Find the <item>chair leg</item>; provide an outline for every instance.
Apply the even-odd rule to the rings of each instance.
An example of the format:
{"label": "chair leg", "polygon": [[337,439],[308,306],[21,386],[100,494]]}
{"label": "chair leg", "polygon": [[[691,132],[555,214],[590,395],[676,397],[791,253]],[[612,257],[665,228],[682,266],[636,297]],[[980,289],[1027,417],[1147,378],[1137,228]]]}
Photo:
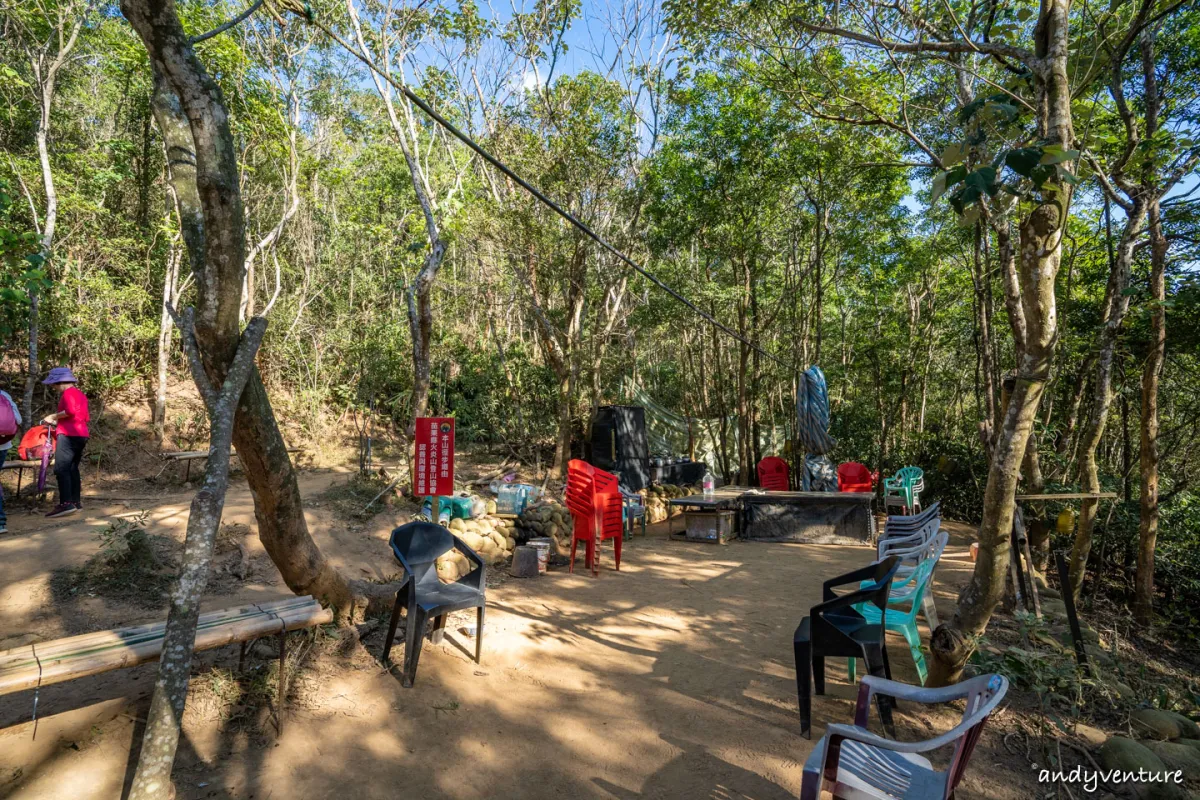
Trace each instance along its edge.
{"label": "chair leg", "polygon": [[811,739],[811,717],[812,667],[811,644],[808,640],[794,639],[794,652],[797,688],[799,710],[801,722],[801,735]]}
{"label": "chair leg", "polygon": [[615,542],[615,569],[619,572],[622,550],[622,544],[621,537],[616,537]]}
{"label": "chair leg", "polygon": [[930,589],[927,586],[922,602],[922,610],[931,633],[939,626],[935,600]]}
{"label": "chair leg", "polygon": [[599,572],[598,564],[599,552],[598,540],[594,537],[586,541],[586,565],[590,570],[593,577],[597,577]]}
{"label": "chair leg", "polygon": [[424,629],[429,615],[417,605],[410,608],[406,634],[406,644],[405,661],[402,679],[402,685],[407,688],[411,688],[414,684],[420,655],[424,640]]}
{"label": "chair leg", "polygon": [[811,667],[813,678],[814,693],[818,695],[825,695],[825,655],[818,653],[814,650],[811,660]]}
{"label": "chair leg", "polygon": [[921,684],[925,685],[927,674],[927,668],[921,645],[921,641],[916,624],[915,617],[912,621],[904,625],[901,630],[909,646],[918,674]]}
{"label": "chair leg", "polygon": [[569,573],[573,575],[573,571],[576,558],[576,554],[578,539],[573,536],[572,539],[570,560]]}
{"label": "chair leg", "polygon": [[433,629],[430,638],[431,643],[436,644],[440,644],[444,638],[445,629],[447,622],[447,614],[442,614],[435,617]]}
{"label": "chair leg", "polygon": [[[884,645],[869,644],[864,646],[864,656],[870,674],[879,677],[887,677],[886,652]],[[893,704],[891,698],[877,693],[876,697],[878,710],[884,729],[888,736],[896,738],[892,714]]]}
{"label": "chair leg", "polygon": [[477,610],[476,641],[476,650],[475,657],[477,664],[481,664],[482,642],[484,629],[485,615],[485,608],[482,604]]}
{"label": "chair leg", "polygon": [[848,659],[847,668],[848,682],[852,684],[856,684],[856,659],[852,657]]}
{"label": "chair leg", "polygon": [[384,665],[388,664],[390,652],[392,648],[397,627],[400,616],[405,592],[406,594],[406,587],[397,592],[396,598],[383,651],[381,655],[381,661]]}

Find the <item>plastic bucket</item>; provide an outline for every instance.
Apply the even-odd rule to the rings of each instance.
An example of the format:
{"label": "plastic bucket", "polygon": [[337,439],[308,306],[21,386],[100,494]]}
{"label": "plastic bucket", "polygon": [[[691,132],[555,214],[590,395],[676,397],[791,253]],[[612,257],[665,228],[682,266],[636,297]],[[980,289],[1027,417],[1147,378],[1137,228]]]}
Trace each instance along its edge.
{"label": "plastic bucket", "polygon": [[539,573],[543,573],[547,572],[548,562],[552,541],[550,538],[532,538],[526,543],[537,550],[538,558],[538,569]]}

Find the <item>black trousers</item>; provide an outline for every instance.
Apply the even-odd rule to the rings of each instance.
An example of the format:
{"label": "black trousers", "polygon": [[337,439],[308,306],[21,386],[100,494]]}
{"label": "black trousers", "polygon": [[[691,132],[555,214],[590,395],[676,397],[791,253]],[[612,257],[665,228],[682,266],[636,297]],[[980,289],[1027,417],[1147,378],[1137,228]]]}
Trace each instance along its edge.
{"label": "black trousers", "polygon": [[81,481],[79,465],[89,437],[71,436],[57,434],[54,469],[59,489],[59,502],[75,504],[81,502]]}

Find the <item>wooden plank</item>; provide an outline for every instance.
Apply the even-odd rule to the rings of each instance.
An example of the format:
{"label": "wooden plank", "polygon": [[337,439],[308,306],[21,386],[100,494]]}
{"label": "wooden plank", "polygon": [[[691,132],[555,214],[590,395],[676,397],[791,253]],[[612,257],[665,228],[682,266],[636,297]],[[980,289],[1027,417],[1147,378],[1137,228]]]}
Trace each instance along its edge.
{"label": "wooden plank", "polygon": [[[40,658],[40,669],[36,661],[31,667],[0,672],[0,695],[139,665],[160,658],[162,637],[131,647],[117,647],[84,655],[77,654],[50,660]],[[333,620],[332,610],[322,608],[314,603],[311,608],[288,611],[276,616],[261,615],[233,624],[224,624],[197,631],[195,648],[197,652],[279,633],[283,629],[291,631],[328,623]]]}
{"label": "wooden plank", "polygon": [[[143,625],[96,632],[74,636],[0,652],[0,672],[15,664],[33,660],[33,647],[39,659],[55,658],[67,653],[80,652],[111,645],[134,645],[162,636],[165,625],[165,621]],[[310,595],[266,603],[227,608],[201,615],[198,622],[198,630],[241,619],[273,613],[281,613],[311,606],[316,602]]]}
{"label": "wooden plank", "polygon": [[[0,674],[0,694],[32,688],[42,685],[65,681],[149,662],[160,658],[162,638],[160,638],[134,647],[116,648],[83,656],[71,656],[49,661],[41,659],[39,679],[39,666]],[[262,615],[237,625],[224,625],[197,632],[196,651],[211,649],[229,644],[279,633],[284,626],[289,631],[326,623],[332,620],[332,611],[321,609],[318,605],[315,610],[288,612],[277,617]]]}
{"label": "wooden plank", "polygon": [[1118,495],[1113,492],[1099,492],[1097,493],[1073,493],[1051,494],[1038,494],[1018,495],[1014,498],[1018,501],[1044,501],[1067,500],[1096,499],[1115,499]]}
{"label": "wooden plank", "polygon": [[13,460],[7,461],[0,468],[5,469],[15,469],[36,468],[40,467],[40,460]]}

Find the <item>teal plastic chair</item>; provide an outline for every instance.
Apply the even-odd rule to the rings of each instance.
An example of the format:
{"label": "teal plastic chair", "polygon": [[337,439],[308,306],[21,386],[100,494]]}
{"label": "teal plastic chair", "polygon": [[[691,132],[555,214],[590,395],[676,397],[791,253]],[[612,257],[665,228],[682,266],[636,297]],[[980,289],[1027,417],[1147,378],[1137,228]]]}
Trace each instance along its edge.
{"label": "teal plastic chair", "polygon": [[923,479],[923,470],[916,466],[906,466],[901,469],[891,478],[885,479],[884,496],[885,507],[896,504],[902,505],[906,514],[916,513],[920,506],[920,492],[924,490]]}
{"label": "teal plastic chair", "polygon": [[[917,622],[931,584],[934,570],[949,536],[942,532],[930,545],[930,553],[907,576],[895,578],[892,584],[886,614],[872,604],[858,604],[853,608],[863,616],[867,624],[878,624],[882,621],[886,630],[899,632],[908,643],[921,684],[926,683],[927,669]],[[856,674],[856,659],[850,658],[848,662],[848,678],[853,684]]]}

